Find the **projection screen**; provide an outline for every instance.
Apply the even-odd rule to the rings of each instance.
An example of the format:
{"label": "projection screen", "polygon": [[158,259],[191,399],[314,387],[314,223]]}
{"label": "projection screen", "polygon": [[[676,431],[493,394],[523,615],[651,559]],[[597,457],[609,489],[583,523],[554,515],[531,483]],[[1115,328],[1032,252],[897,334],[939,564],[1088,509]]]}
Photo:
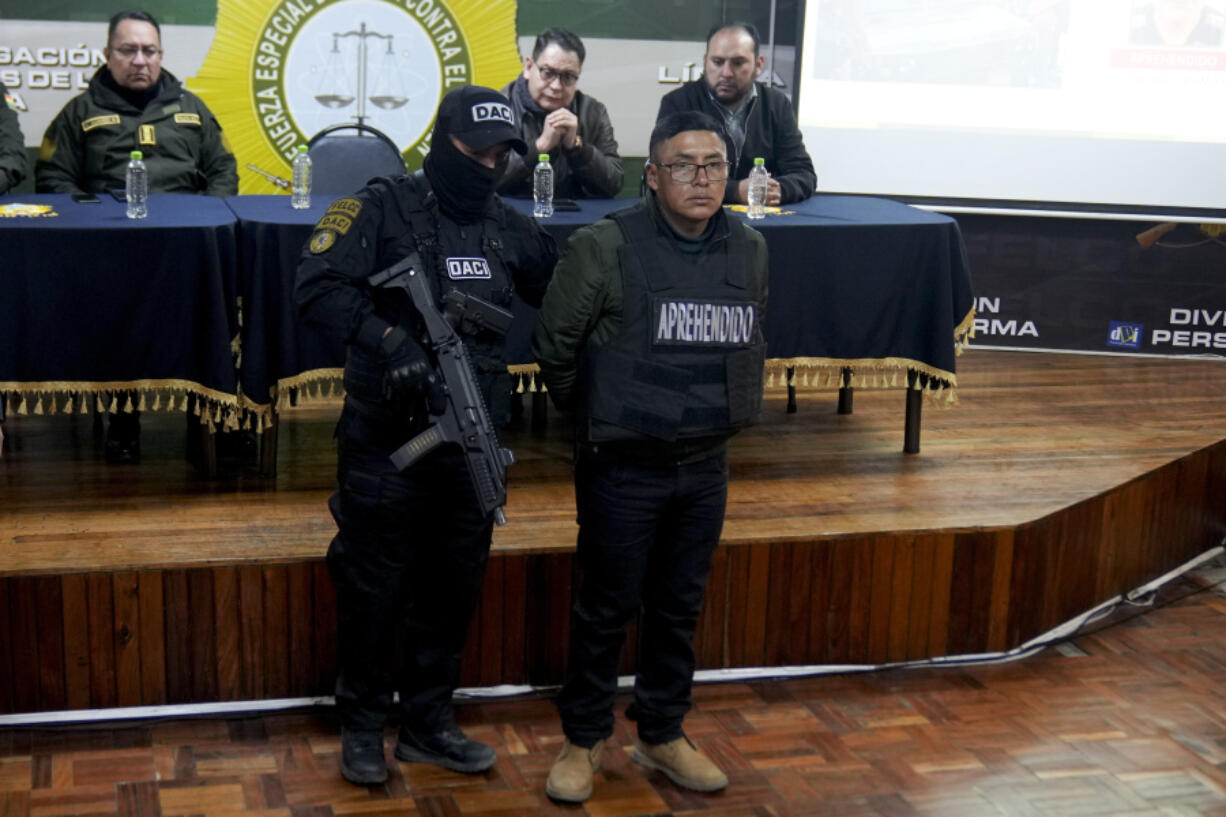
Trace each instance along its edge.
{"label": "projection screen", "polygon": [[822,191],[958,199],[1226,210],[1226,0],[809,0],[805,7],[799,83],[799,122],[818,171]]}

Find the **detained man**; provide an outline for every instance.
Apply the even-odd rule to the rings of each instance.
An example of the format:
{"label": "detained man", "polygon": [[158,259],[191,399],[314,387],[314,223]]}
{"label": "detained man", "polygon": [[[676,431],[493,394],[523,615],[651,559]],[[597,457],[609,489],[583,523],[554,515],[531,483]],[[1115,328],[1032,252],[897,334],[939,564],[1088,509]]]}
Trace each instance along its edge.
{"label": "detained man", "polygon": [[566,741],[545,783],[548,797],[578,803],[590,797],[613,726],[618,663],[627,623],[642,608],[640,647],[633,701],[626,715],[638,725],[632,759],[692,791],[711,792],[727,786],[727,776],[686,737],[682,723],[690,707],[695,658],[693,638],[712,557],[722,531],[728,483],[727,442],[739,429],[756,421],[761,405],[765,347],[762,326],[767,294],[767,250],[762,236],[722,208],[729,167],[721,124],[704,112],[684,111],[661,118],[650,137],[646,195],[636,204],[575,232],[546,294],[532,342],[549,393],[560,408],[576,413],[575,488],[579,527],[577,557],[583,575],[573,610],[567,670],[557,702]]}

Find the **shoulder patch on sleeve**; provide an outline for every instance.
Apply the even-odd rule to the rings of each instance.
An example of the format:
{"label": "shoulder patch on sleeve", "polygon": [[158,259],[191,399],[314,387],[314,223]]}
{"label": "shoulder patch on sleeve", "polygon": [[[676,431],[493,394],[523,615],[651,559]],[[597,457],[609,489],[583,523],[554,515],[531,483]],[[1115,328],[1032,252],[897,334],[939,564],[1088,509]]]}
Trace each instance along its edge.
{"label": "shoulder patch on sleeve", "polygon": [[326,213],[331,214],[340,214],[352,219],[358,215],[362,208],[362,203],[358,199],[352,198],[342,198],[333,201],[328,207]]}
{"label": "shoulder patch on sleeve", "polygon": [[196,113],[176,113],[174,116],[174,122],[177,124],[188,124],[198,126],[202,126],[202,121],[200,115]]}
{"label": "shoulder patch on sleeve", "polygon": [[328,229],[333,230],[340,235],[346,234],[353,223],[351,218],[337,211],[327,211],[316,226],[316,230]]}
{"label": "shoulder patch on sleeve", "polygon": [[310,238],[308,244],[309,251],[313,254],[320,254],[325,252],[332,247],[336,240],[337,234],[333,230],[327,229],[317,229]]}
{"label": "shoulder patch on sleeve", "polygon": [[88,132],[99,127],[121,124],[121,117],[117,114],[107,115],[92,117],[83,121],[81,125],[83,131]]}

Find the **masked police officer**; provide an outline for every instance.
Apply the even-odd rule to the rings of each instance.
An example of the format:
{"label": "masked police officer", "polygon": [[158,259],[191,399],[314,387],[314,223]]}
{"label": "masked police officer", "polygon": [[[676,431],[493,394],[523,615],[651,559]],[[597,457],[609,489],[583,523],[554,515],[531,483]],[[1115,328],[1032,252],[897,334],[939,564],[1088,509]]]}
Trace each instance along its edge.
{"label": "masked police officer", "polygon": [[633,703],[626,714],[637,723],[639,741],[631,757],[689,789],[712,792],[728,784],[725,775],[685,737],[681,723],[689,708],[694,661],[693,635],[712,556],[721,534],[727,491],[726,442],[739,428],[754,421],[760,409],[765,346],[761,327],[767,291],[767,253],[763,237],[721,209],[730,172],[721,124],[704,112],[686,111],[662,117],[650,137],[646,197],[636,205],[573,234],[544,300],[533,346],[550,394],[560,407],[575,409],[578,434],[575,476],[579,531],[577,556],[583,575],[573,612],[567,671],[558,702],[566,742],[547,779],[546,792],[556,800],[579,802],[589,797],[605,739],[612,734],[618,661],[627,622],[642,608],[639,655]]}
{"label": "masked police officer", "polygon": [[[436,298],[453,288],[509,308],[513,291],[530,304],[539,305],[557,256],[554,241],[530,219],[504,205],[494,192],[511,150],[524,153],[507,99],[492,89],[466,85],[447,94],[439,106],[431,147],[422,171],[394,178],[377,178],[351,197],[335,200],[307,243],[298,271],[296,297],[302,319],[347,344],[345,405],[337,428],[339,488],[328,503],[339,528],[326,557],[338,598],[339,664],[336,698],[342,725],[342,771],[348,781],[367,786],[387,779],[382,733],[398,690],[400,730],[394,756],[468,773],[485,771],[496,761],[493,748],[468,738],[455,723],[451,697],[457,685],[464,638],[478,598],[491,539],[492,514],[482,514],[458,446],[443,445],[400,472],[388,456],[427,426],[432,361],[420,343],[420,317],[405,298],[367,287],[366,278],[417,252]],[[464,338],[495,421],[509,415],[510,386],[499,338],[479,334]],[[396,640],[404,640],[404,667],[391,666]]]}

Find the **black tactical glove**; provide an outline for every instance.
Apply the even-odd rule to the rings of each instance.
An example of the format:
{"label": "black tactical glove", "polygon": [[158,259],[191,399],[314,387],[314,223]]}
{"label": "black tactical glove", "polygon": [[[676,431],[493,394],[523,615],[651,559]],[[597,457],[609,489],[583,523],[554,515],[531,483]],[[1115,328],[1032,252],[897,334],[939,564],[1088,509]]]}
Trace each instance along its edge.
{"label": "black tactical glove", "polygon": [[384,358],[385,368],[385,387],[391,397],[414,397],[426,390],[434,376],[429,359],[424,349],[400,327],[395,327],[383,337],[380,346]]}

